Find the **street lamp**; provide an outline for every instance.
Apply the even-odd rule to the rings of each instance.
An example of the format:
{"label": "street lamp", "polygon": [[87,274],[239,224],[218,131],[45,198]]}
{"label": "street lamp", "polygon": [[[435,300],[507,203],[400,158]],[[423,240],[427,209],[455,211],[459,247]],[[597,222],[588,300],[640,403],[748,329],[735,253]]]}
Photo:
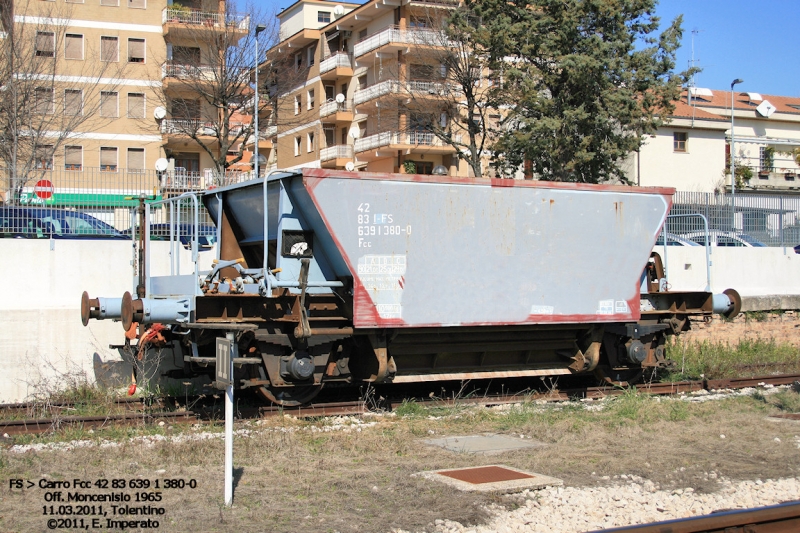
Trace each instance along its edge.
{"label": "street lamp", "polygon": [[737,84],[743,83],[743,79],[735,78],[731,84],[731,149],[730,160],[732,207],[732,231],[735,231],[735,145],[734,122],[734,86]]}
{"label": "street lamp", "polygon": [[254,142],[253,159],[255,178],[259,178],[259,165],[261,157],[259,150],[259,94],[258,92],[259,88],[258,75],[260,58],[259,54],[258,37],[260,33],[266,29],[265,25],[260,24],[255,26],[255,83],[254,106]]}

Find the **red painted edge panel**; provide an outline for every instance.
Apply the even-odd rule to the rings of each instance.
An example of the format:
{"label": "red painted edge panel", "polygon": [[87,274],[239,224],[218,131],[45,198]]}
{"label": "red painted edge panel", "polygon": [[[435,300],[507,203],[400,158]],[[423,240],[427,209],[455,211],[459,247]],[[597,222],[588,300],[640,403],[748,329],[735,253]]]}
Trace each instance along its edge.
{"label": "red painted edge panel", "polygon": [[314,168],[301,168],[303,176],[319,178],[331,177],[349,179],[382,180],[416,182],[439,184],[467,184],[500,187],[521,187],[585,191],[608,191],[633,194],[658,194],[672,196],[675,192],[675,188],[665,187],[641,187],[618,185],[588,184],[582,183],[486,178],[477,178],[386,173],[362,172],[351,172],[328,169]]}

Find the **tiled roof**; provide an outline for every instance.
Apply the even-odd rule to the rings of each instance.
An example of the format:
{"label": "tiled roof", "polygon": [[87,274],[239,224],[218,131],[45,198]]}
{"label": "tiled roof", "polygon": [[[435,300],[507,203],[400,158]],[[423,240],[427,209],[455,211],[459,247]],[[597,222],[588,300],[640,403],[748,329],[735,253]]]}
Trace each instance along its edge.
{"label": "tiled roof", "polygon": [[[751,102],[748,93],[740,91],[734,91],[734,96],[735,108],[738,110],[746,110],[755,109],[763,100],[767,100],[776,108],[776,112],[781,113],[800,114],[800,97],[795,97],[761,94],[762,100],[756,100]],[[713,96],[698,96],[694,97],[697,106],[708,108],[730,109],[731,105],[731,92],[727,90],[712,90]],[[682,96],[681,101],[687,103],[687,94],[685,91]]]}
{"label": "tiled roof", "polygon": [[728,121],[728,119],[724,117],[687,104],[684,99],[675,103],[675,108],[671,116],[677,118],[683,118],[703,120]]}

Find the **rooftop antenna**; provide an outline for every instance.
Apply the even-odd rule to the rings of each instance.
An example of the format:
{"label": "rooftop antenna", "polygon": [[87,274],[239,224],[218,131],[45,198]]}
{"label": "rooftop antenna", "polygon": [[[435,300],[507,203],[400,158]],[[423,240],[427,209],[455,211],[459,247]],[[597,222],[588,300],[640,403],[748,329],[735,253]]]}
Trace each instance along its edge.
{"label": "rooftop antenna", "polygon": [[692,108],[692,127],[694,126],[695,112],[695,106],[693,98],[694,90],[696,90],[695,72],[691,70],[698,66],[699,60],[695,60],[695,36],[699,34],[701,30],[696,28],[691,31],[692,36],[691,39],[691,58],[689,62],[689,68],[692,72],[687,93],[688,94],[687,99],[688,103]]}

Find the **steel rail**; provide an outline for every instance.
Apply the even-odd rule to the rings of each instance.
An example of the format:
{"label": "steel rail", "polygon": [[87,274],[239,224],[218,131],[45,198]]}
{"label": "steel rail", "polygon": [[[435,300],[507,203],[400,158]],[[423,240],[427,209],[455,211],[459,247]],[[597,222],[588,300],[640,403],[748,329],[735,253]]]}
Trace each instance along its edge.
{"label": "steel rail", "polygon": [[795,501],[773,506],[741,510],[735,510],[725,511],[703,516],[609,529],[604,529],[602,533],[710,533],[795,533],[800,531],[800,502]]}
{"label": "steel rail", "polygon": [[129,426],[143,424],[149,424],[165,420],[175,423],[194,423],[198,421],[194,412],[159,412],[157,413],[133,413],[117,415],[85,416],[70,416],[42,419],[10,420],[0,421],[0,434],[14,435],[27,434],[41,434],[76,426],[85,429],[105,428],[115,426]]}

